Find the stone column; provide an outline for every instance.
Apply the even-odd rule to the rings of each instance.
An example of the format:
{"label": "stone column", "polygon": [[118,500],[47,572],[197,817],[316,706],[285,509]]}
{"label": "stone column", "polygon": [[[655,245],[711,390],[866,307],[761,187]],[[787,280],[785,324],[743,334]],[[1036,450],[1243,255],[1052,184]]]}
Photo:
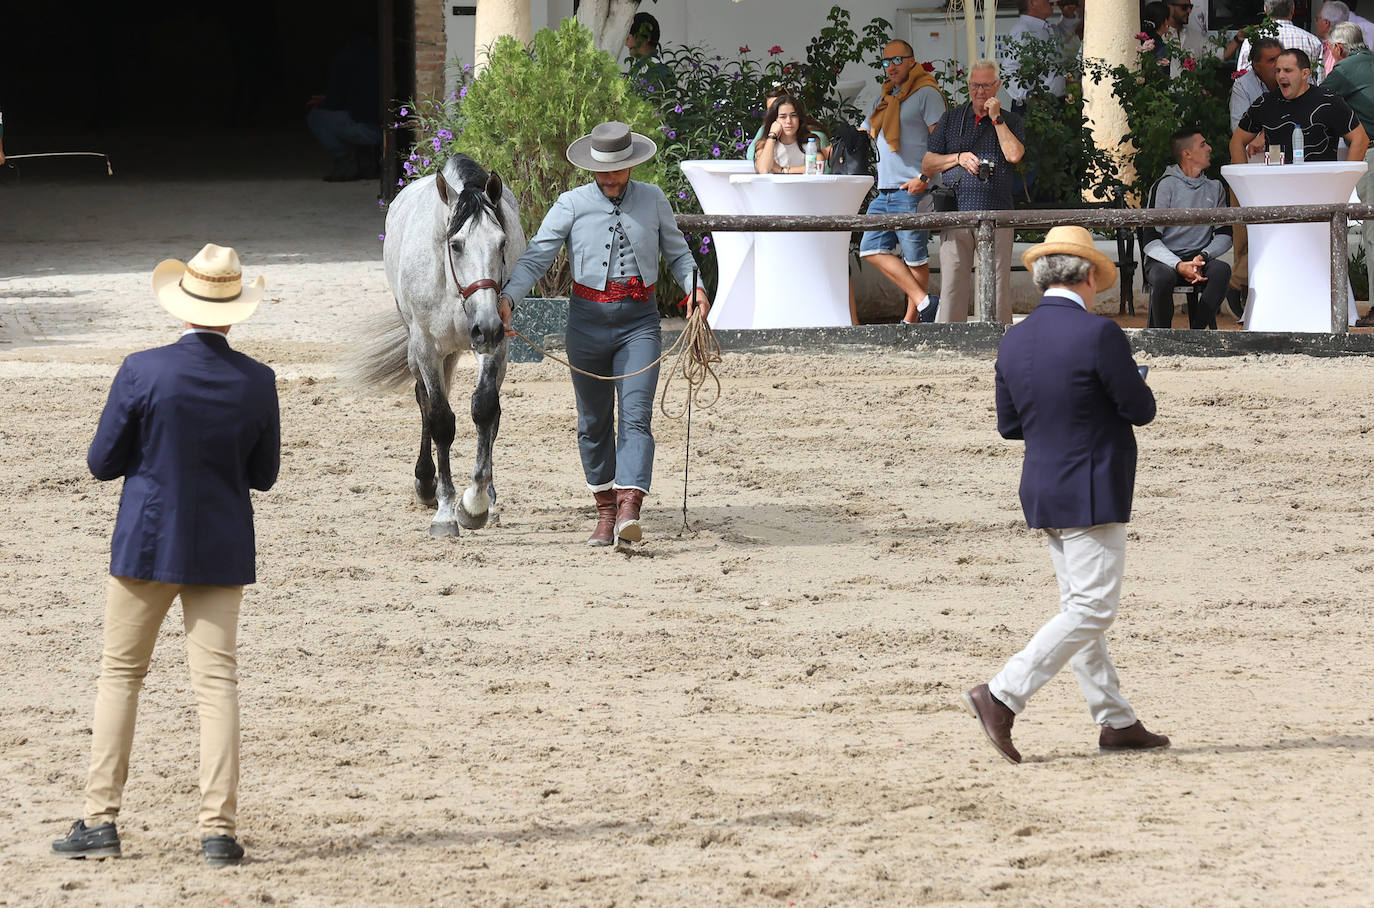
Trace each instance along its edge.
{"label": "stone column", "polygon": [[[1083,52],[1084,58],[1104,61],[1110,66],[1121,64],[1134,67],[1138,58],[1138,42],[1134,36],[1139,30],[1139,15],[1138,0],[1092,0],[1092,4],[1085,4]],[[1124,110],[1116,99],[1109,80],[1084,79],[1085,113],[1096,145],[1124,161],[1129,150],[1128,129]],[[1123,167],[1123,180],[1129,182],[1134,176]]]}
{"label": "stone column", "polygon": [[523,44],[528,44],[532,38],[530,0],[478,0],[475,22],[474,72],[480,71],[487,64],[487,49],[501,35],[511,35]]}

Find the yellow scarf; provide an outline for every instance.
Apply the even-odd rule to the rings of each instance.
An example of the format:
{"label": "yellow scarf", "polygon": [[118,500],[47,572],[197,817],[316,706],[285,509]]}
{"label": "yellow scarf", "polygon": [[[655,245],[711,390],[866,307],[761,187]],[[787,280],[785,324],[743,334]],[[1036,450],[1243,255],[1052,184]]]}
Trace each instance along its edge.
{"label": "yellow scarf", "polygon": [[[905,82],[895,94],[884,93],[869,118],[870,127],[869,131],[870,137],[876,139],[880,132],[884,135],[891,151],[899,151],[900,132],[900,105],[908,97],[919,89],[928,86],[940,91],[939,86],[933,75],[925,70],[923,66],[915,65],[909,74]],[[942,101],[948,109],[948,102],[941,90]]]}

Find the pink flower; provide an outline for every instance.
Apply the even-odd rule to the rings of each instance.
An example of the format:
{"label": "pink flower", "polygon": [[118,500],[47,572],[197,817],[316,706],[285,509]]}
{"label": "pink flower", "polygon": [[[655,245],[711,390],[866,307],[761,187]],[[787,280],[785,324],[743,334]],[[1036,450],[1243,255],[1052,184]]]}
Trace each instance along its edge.
{"label": "pink flower", "polygon": [[743,46],[739,47],[739,53],[742,54],[750,53],[751,51],[748,45]]}
{"label": "pink flower", "polygon": [[1145,39],[1141,44],[1139,49],[1141,53],[1148,53],[1153,52],[1155,45],[1155,41],[1152,39]]}
{"label": "pink flower", "polygon": [[783,49],[779,45],[775,45],[768,49],[770,50],[767,52],[771,55],[777,55],[783,53]]}
{"label": "pink flower", "polygon": [[1196,62],[1192,57],[1185,57],[1182,63],[1183,68],[1191,72],[1195,70]]}
{"label": "pink flower", "polygon": [[1147,32],[1142,31],[1135,34],[1135,38],[1139,41],[1143,42],[1151,39]]}

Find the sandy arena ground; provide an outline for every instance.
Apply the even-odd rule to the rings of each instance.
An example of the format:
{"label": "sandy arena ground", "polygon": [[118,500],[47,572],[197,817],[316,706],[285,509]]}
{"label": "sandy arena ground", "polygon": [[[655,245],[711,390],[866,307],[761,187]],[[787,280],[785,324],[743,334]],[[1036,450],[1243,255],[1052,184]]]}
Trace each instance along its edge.
{"label": "sandy arena ground", "polygon": [[[575,453],[573,400],[565,371],[552,363],[511,367],[497,456],[500,526],[436,541],[409,493],[418,419],[408,394],[368,395],[339,381],[338,368],[362,312],[387,305],[372,188],[302,180],[0,186],[0,507],[0,633],[5,653],[0,718],[0,905],[708,904],[1367,905],[1374,901],[1374,708],[1366,697],[1374,668],[1374,504],[1367,502],[1374,363],[1358,358],[1153,359],[1160,418],[1144,430],[1123,608],[1110,640],[1126,691],[1148,726],[1175,739],[1164,754],[1099,757],[1095,730],[1068,671],[1041,691],[1015,728],[1026,763],[1005,765],[958,706],[958,692],[990,677],[1056,608],[1055,582],[1044,539],[1024,527],[1016,495],[1022,448],[995,435],[992,361],[941,354],[728,355],[720,403],[694,415],[687,521],[681,522],[684,424],[659,417],[656,485],[646,515],[647,540],[629,556],[583,547],[591,513]],[[146,289],[159,258],[187,258],[208,239],[238,246],[248,274],[266,273],[271,300],[230,339],[277,369],[285,426],[280,483],[256,499],[261,581],[245,597],[240,656],[244,737],[240,830],[250,861],[218,873],[201,866],[196,829],[196,718],[174,609],[148,679],[121,826],[124,860],[64,863],[46,852],[81,810],[110,532],[120,485],[91,480],[83,456],[120,357],[177,335]],[[459,465],[471,465],[471,426],[460,417]]]}

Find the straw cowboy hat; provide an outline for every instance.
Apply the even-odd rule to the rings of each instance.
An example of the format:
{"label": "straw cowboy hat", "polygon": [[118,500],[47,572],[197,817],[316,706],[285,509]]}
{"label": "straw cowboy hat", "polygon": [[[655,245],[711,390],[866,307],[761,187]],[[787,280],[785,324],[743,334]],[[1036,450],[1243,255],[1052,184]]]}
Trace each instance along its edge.
{"label": "straw cowboy hat", "polygon": [[162,262],[154,269],[153,288],[158,301],[171,313],[186,322],[209,327],[227,326],[244,320],[253,314],[264,296],[265,280],[261,275],[248,287],[243,287],[240,260],[233,248],[207,244],[187,264],[170,258]]}
{"label": "straw cowboy hat", "polygon": [[1033,262],[1045,255],[1065,254],[1087,259],[1093,263],[1096,275],[1098,291],[1103,291],[1114,285],[1117,279],[1117,267],[1107,256],[1095,248],[1088,230],[1082,226],[1055,226],[1049,230],[1044,241],[1026,250],[1021,257],[1023,263],[1029,271]]}
{"label": "straw cowboy hat", "polygon": [[566,158],[577,167],[594,172],[606,172],[630,168],[652,158],[657,152],[656,143],[644,135],[632,132],[626,123],[612,121],[596,125],[591,133],[576,140],[567,148]]}

